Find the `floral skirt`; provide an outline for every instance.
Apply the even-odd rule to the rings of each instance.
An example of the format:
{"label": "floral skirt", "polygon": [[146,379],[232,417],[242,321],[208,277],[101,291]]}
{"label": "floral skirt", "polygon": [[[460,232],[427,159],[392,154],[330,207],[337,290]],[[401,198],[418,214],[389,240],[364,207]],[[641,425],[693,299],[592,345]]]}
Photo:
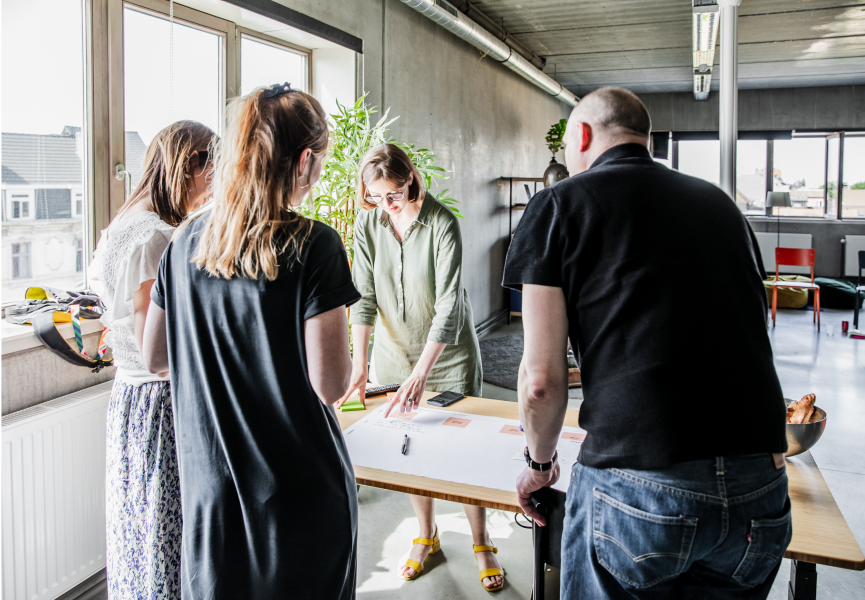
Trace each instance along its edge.
{"label": "floral skirt", "polygon": [[181,598],[180,569],[182,520],[179,478],[170,382],[162,381],[132,386],[115,379],[107,415],[107,433],[106,516],[108,597],[112,600],[152,600],[177,599]]}

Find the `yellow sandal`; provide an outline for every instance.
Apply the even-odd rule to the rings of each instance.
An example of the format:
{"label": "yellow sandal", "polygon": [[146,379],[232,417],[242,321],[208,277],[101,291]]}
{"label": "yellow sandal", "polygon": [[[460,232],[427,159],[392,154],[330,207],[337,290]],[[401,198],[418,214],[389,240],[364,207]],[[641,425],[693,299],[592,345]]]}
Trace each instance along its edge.
{"label": "yellow sandal", "polygon": [[[504,584],[504,578],[505,574],[503,569],[497,568],[487,568],[479,571],[479,578],[484,589],[489,592],[493,592],[501,590]],[[483,579],[487,577],[491,578],[497,576],[502,576],[502,583],[498,587],[490,588],[483,585]],[[473,545],[473,548],[475,555],[479,552],[492,552],[497,554],[497,547],[489,545]]]}
{"label": "yellow sandal", "polygon": [[[428,557],[436,553],[440,550],[440,542],[437,527],[433,539],[423,538],[417,538],[412,541],[412,545],[419,544],[432,547],[427,556]],[[411,577],[407,577],[404,573],[400,576],[405,580],[409,581],[419,576],[424,568],[424,564],[411,559],[406,559],[404,565],[410,567],[416,571],[415,575]]]}

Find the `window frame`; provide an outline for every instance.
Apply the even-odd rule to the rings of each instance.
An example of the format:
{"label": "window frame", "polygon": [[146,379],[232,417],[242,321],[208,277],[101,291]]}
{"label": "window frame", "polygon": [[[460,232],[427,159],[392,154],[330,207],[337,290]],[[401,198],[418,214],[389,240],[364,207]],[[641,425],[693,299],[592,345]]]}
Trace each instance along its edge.
{"label": "window frame", "polygon": [[[7,206],[5,207],[6,213],[6,220],[10,222],[16,222],[31,221],[35,220],[35,188],[27,188],[17,189],[10,187],[5,190]],[[24,217],[21,216],[17,217],[14,216],[14,202],[25,202],[21,199],[27,197],[28,216]]]}

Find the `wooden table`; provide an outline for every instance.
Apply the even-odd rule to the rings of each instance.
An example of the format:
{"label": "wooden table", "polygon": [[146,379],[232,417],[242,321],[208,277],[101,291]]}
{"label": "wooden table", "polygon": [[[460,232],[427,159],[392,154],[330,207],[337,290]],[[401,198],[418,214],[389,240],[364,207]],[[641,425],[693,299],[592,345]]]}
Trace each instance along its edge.
{"label": "wooden table", "polygon": [[[805,600],[816,597],[816,564],[860,571],[865,569],[865,558],[810,453],[805,454],[787,460],[787,471],[792,512],[793,536],[784,557],[793,559],[789,600]],[[522,512],[518,505],[517,493],[363,467],[355,465],[354,470],[357,483],[368,486],[512,512]],[[435,395],[427,392],[422,403],[427,408],[434,410],[455,410],[465,413],[519,420],[518,403],[471,397],[467,397],[451,407],[443,409],[427,405],[425,400]],[[367,411],[336,412],[340,427],[344,430],[387,401],[385,396],[367,399]],[[564,425],[578,428],[579,410],[568,409],[566,415]]]}

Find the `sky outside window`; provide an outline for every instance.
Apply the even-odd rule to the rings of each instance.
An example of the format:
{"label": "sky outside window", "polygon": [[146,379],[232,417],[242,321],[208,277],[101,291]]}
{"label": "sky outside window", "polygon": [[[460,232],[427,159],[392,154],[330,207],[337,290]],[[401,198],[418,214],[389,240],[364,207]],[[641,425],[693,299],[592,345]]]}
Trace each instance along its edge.
{"label": "sky outside window", "polygon": [[306,56],[298,53],[261,42],[244,35],[241,39],[241,95],[247,95],[255,89],[261,87],[268,87],[274,84],[290,83],[292,88],[307,92],[306,71]]}

